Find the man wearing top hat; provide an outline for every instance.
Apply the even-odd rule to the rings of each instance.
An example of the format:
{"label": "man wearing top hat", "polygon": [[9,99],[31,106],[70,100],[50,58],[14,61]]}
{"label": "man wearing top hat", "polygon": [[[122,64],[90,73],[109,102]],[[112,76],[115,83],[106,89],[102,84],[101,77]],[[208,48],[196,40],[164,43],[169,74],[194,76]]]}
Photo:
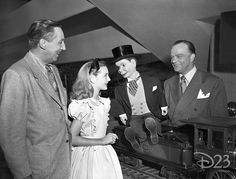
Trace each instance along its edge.
{"label": "man wearing top hat", "polygon": [[152,144],[157,144],[159,141],[158,134],[161,135],[160,119],[167,114],[167,106],[164,95],[163,91],[162,86],[159,79],[148,76],[144,74],[140,74],[136,69],[137,55],[133,53],[132,45],[122,45],[111,50],[115,59],[114,62],[118,68],[118,72],[127,80],[115,88],[115,97],[117,101],[120,106],[121,111],[119,116],[122,123],[127,126],[124,132],[126,139],[130,142],[132,147],[138,152],[149,151],[151,148],[148,142],[146,130],[148,130],[148,134],[150,135],[150,140]]}

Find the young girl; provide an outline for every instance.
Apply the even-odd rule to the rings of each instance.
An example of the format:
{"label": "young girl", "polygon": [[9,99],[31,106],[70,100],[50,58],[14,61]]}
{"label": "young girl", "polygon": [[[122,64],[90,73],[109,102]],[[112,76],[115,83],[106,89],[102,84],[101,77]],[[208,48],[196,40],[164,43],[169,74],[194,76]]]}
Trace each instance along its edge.
{"label": "young girl", "polygon": [[111,133],[106,134],[107,127],[109,118],[110,100],[109,98],[103,98],[99,96],[101,90],[107,90],[107,84],[110,80],[108,74],[108,70],[104,63],[97,60],[93,60],[84,64],[79,71],[75,83],[73,84],[71,97],[72,101],[69,106],[69,115],[74,119],[71,126],[72,140],[72,144],[74,147],[72,154],[72,164],[71,179],[122,179],[123,177],[119,161],[116,153],[110,144],[114,144],[117,138],[117,134]]}

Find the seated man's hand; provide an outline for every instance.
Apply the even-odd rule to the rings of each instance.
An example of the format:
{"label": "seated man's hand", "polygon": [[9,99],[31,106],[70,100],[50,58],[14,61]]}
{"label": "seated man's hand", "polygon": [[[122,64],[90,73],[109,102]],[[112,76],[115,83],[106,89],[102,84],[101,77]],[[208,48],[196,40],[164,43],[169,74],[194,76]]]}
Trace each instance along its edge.
{"label": "seated man's hand", "polygon": [[124,112],[124,114],[119,115],[121,122],[125,125],[126,125],[127,117],[127,116]]}

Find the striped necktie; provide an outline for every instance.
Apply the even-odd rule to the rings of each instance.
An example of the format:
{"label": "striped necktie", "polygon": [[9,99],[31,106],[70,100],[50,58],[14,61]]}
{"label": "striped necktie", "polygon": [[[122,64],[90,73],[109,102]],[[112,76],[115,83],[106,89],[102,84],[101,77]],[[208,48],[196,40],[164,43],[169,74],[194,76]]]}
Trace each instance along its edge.
{"label": "striped necktie", "polygon": [[181,88],[182,94],[185,92],[187,85],[187,80],[185,76],[181,76],[180,80],[181,78],[180,82],[181,84]]}
{"label": "striped necktie", "polygon": [[133,96],[135,96],[136,93],[138,88],[137,80],[141,77],[140,76],[136,78],[136,79],[129,82],[129,87],[128,85],[129,93]]}
{"label": "striped necktie", "polygon": [[56,93],[59,94],[58,89],[57,83],[56,82],[55,77],[51,68],[49,64],[45,65],[45,67],[47,71],[48,78],[51,85]]}

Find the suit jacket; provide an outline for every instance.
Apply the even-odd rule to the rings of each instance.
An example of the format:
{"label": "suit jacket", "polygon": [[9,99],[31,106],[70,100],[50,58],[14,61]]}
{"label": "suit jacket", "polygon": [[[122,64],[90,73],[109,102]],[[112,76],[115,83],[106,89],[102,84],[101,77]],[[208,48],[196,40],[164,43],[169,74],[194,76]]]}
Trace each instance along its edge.
{"label": "suit jacket", "polygon": [[[159,79],[151,77],[146,75],[140,74],[142,82],[143,82],[144,89],[147,105],[151,113],[156,117],[161,118],[161,107],[167,106],[161,83]],[[126,114],[129,121],[132,114],[130,101],[128,96],[127,87],[127,81],[122,84],[116,87],[115,90],[115,97],[120,106],[118,109],[120,113],[121,114],[127,113]]]}
{"label": "suit jacket", "polygon": [[27,53],[24,58],[12,65],[3,75],[1,86],[0,111],[0,143],[2,147],[9,166],[15,177],[18,179],[25,177],[32,174],[34,179],[64,179],[69,178],[70,168],[70,134],[68,128],[69,122],[67,116],[67,100],[66,91],[62,84],[57,68],[53,64],[53,69],[58,86],[59,89],[60,99],[51,86],[47,78],[39,68],[37,64],[33,60],[31,56]]}
{"label": "suit jacket", "polygon": [[226,116],[227,116],[227,98],[226,93],[223,82],[221,79],[213,75],[203,71],[197,70],[188,86],[187,87],[183,95],[181,97],[179,90],[180,90],[179,85],[179,75],[176,75],[165,81],[164,86],[165,95],[168,106],[169,107],[168,112],[170,118],[173,124],[182,125],[182,123],[178,120],[196,117]]}

